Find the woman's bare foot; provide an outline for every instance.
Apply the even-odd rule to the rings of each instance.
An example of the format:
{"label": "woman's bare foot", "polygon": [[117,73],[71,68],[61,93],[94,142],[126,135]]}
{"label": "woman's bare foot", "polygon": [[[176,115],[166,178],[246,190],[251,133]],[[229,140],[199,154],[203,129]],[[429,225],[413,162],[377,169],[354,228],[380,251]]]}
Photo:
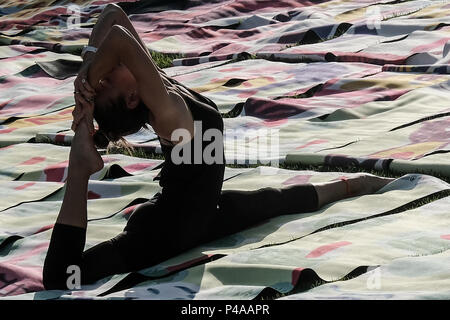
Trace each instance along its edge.
{"label": "woman's bare foot", "polygon": [[359,196],[368,194],[372,194],[376,192],[386,185],[395,180],[394,178],[389,178],[376,176],[369,174],[361,173],[347,179],[349,187],[350,196],[354,197],[355,196]]}
{"label": "woman's bare foot", "polygon": [[[375,176],[370,174],[359,173],[361,174],[353,174],[343,179],[338,179],[329,182],[314,184],[314,188],[316,189],[318,200],[318,208],[322,208],[323,206],[343,199],[375,193],[383,187],[394,180],[394,179]],[[345,180],[345,183],[341,181],[338,180]]]}
{"label": "woman's bare foot", "polygon": [[89,176],[98,171],[102,169],[104,165],[103,161],[94,144],[93,139],[89,132],[88,126],[85,120],[82,120],[79,124],[76,129],[75,135],[72,141],[70,154],[69,159],[69,168],[75,169],[76,173]]}

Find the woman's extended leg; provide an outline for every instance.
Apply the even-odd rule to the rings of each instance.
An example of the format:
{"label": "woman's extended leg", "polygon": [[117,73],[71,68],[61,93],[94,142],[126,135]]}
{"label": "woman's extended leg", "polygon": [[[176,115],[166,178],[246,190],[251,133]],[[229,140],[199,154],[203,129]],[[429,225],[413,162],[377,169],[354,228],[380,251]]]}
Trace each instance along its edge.
{"label": "woman's extended leg", "polygon": [[375,193],[383,187],[394,180],[393,178],[388,178],[382,177],[361,173],[351,178],[346,178],[343,180],[314,184],[318,197],[318,207],[320,208],[330,203],[347,198],[352,197]]}
{"label": "woman's extended leg", "polygon": [[87,221],[87,191],[89,176],[103,167],[103,161],[95,148],[86,123],[83,120],[77,128],[72,144],[69,159],[68,177],[66,184],[66,189],[63,201],[52,235],[43,270],[43,281],[45,289],[67,289],[66,281],[69,276],[67,268],[72,265],[78,266],[81,272],[80,276],[83,283],[89,282],[93,279],[99,279],[124,270],[121,260],[114,248],[112,241],[105,242],[83,253],[85,244]]}
{"label": "woman's extended leg", "polygon": [[266,220],[280,215],[289,214],[312,212],[328,204],[345,198],[374,193],[394,179],[384,178],[370,175],[360,174],[346,180],[334,181],[312,185],[313,184],[302,184],[279,188],[267,187],[251,191],[223,190],[219,202],[219,208],[214,216],[211,220],[211,230],[214,230],[215,236],[222,236],[237,232]]}

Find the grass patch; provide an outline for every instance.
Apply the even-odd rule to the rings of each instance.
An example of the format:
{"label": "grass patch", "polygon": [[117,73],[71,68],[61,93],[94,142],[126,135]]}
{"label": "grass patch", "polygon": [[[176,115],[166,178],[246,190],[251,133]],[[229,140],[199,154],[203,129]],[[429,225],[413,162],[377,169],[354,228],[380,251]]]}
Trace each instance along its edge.
{"label": "grass patch", "polygon": [[151,56],[156,65],[162,69],[170,67],[174,66],[173,65],[173,60],[183,58],[183,55],[179,54],[168,54],[152,51],[150,51]]}
{"label": "grass patch", "polygon": [[221,113],[223,119],[224,118],[233,118],[238,117],[241,112],[242,112],[244,104],[246,103],[242,102],[237,104],[230,111],[225,113]]}
{"label": "grass patch", "polygon": [[[314,165],[292,164],[280,164],[281,168],[292,170],[308,170],[320,172],[331,172],[354,173],[363,172],[379,176],[393,178],[398,178],[406,174],[404,173],[396,173],[391,171],[385,170],[370,170],[360,167],[353,166],[345,167],[334,167],[323,165]],[[450,184],[450,177],[444,176],[440,174],[436,173],[425,173],[428,175],[430,175],[440,179]],[[424,174],[424,173],[418,171],[414,172],[408,172],[414,174]]]}
{"label": "grass patch", "polygon": [[105,154],[123,154],[125,155],[139,158],[152,159],[164,160],[164,156],[161,154],[146,151],[145,149],[133,147],[126,148],[119,145],[116,145],[112,144],[102,153]]}

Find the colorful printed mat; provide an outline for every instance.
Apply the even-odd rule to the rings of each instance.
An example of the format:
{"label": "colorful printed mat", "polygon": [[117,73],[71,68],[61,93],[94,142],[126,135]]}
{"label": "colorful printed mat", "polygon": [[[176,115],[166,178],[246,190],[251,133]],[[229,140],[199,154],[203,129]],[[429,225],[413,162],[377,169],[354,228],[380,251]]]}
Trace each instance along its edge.
{"label": "colorful printed mat", "polygon": [[[254,168],[225,168],[224,189],[252,190],[268,186],[280,187],[300,183],[319,183],[352,175],[341,171],[349,167],[388,171],[401,176],[375,194],[338,201],[312,213],[280,216],[249,229],[198,247],[137,273],[116,275],[73,291],[43,291],[42,268],[53,226],[63,199],[72,132],[73,82],[81,63],[80,52],[101,12],[110,0],[78,0],[69,2],[0,0],[0,190],[4,196],[0,206],[0,297],[4,299],[256,299],[264,297],[289,299],[450,299],[450,288],[448,268],[450,239],[448,183],[440,178],[450,178],[450,32],[450,1],[326,0],[317,1],[299,0],[190,0],[182,2],[125,1],[119,2],[150,51],[176,55],[173,66],[164,70],[168,75],[214,101],[224,116],[226,164],[271,164]],[[89,223],[86,248],[113,237],[123,229],[130,213],[161,189],[156,178],[163,160],[104,153],[105,168],[90,177],[88,196]],[[136,148],[161,154],[161,148],[153,129],[149,127],[125,138]],[[277,168],[279,163],[332,167],[336,172],[297,171]]]}

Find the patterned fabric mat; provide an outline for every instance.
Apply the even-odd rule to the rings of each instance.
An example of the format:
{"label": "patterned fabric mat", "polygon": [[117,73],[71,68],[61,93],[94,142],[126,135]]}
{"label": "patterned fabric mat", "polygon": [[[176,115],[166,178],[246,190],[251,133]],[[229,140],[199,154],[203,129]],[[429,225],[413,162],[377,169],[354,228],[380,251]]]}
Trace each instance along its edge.
{"label": "patterned fabric mat", "polygon": [[[4,196],[0,208],[0,298],[15,299],[252,299],[267,295],[284,299],[448,299],[450,295],[448,267],[449,255],[448,197],[436,200],[450,189],[449,184],[435,176],[450,178],[450,109],[447,102],[450,97],[450,1],[424,0],[405,1],[349,0],[314,1],[300,0],[192,0],[163,4],[131,0],[120,3],[150,51],[176,55],[172,67],[164,69],[168,75],[213,100],[225,118],[225,152],[227,164],[265,164],[324,165],[338,169],[334,172],[298,171],[261,166],[254,168],[225,168],[224,189],[254,190],[261,187],[324,182],[352,175],[341,171],[350,165],[366,169],[389,171],[402,176],[375,194],[338,201],[310,214],[284,215],[230,236],[205,244],[137,273],[112,276],[76,291],[43,291],[42,268],[53,226],[63,199],[72,132],[73,83],[81,62],[80,54],[100,13],[110,0],[58,2],[47,0],[18,1],[0,0],[0,190]],[[89,222],[86,249],[121,232],[132,210],[161,190],[155,178],[163,161],[115,154],[106,154],[102,151],[105,168],[90,177],[88,197]],[[148,152],[162,153],[153,128],[149,127],[126,138],[136,147]],[[137,284],[130,281],[136,276],[143,280]],[[432,202],[422,205],[422,200],[432,198]],[[262,147],[260,141],[271,141]]]}

